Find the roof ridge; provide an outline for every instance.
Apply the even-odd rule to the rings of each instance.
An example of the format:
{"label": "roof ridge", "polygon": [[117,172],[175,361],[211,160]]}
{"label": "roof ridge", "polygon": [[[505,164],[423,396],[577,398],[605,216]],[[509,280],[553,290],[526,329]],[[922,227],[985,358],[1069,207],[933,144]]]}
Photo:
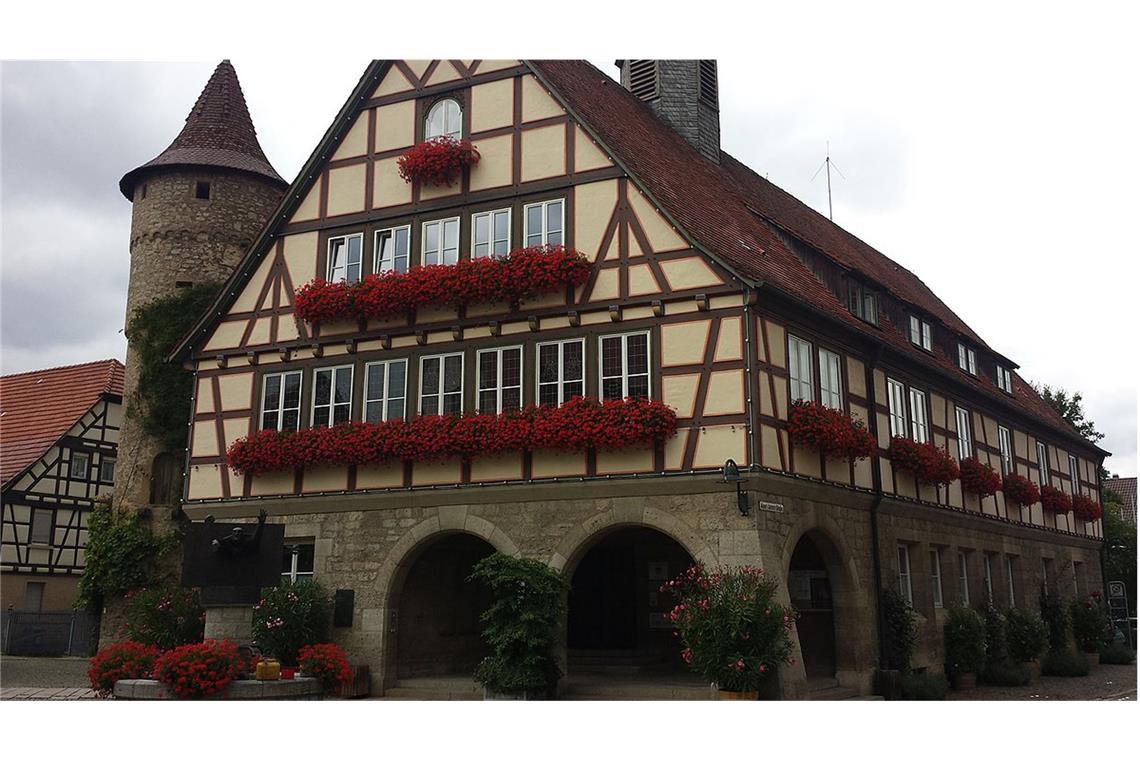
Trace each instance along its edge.
{"label": "roof ridge", "polygon": [[5,379],[56,371],[74,369],[82,367],[91,366],[102,364],[108,364],[112,366],[116,364],[120,367],[126,368],[124,364],[116,358],[112,357],[107,359],[96,360],[67,365],[62,365],[39,369],[1,375],[0,376]]}

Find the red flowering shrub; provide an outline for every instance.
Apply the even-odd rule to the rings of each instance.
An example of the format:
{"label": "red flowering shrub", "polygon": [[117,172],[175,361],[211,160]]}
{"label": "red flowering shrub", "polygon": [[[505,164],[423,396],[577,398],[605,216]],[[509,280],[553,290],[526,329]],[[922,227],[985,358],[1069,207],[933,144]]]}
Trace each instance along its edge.
{"label": "red flowering shrub", "polygon": [[201,643],[183,645],[161,655],[155,664],[154,677],[169,687],[177,697],[184,699],[201,698],[223,692],[231,682],[243,673],[243,662],[236,645],[228,640],[207,640]]}
{"label": "red flowering shrub", "polygon": [[963,458],[959,463],[960,475],[963,489],[983,497],[991,496],[1001,489],[1002,483],[1000,475],[990,466],[973,457]]}
{"label": "red flowering shrub", "polygon": [[408,182],[418,181],[424,184],[435,185],[450,185],[459,175],[463,169],[473,167],[478,164],[480,157],[478,150],[467,140],[459,140],[449,136],[440,136],[415,145],[397,159],[398,170],[401,177]]}
{"label": "red flowering shrub", "polygon": [[419,308],[444,305],[461,306],[474,303],[519,302],[571,286],[580,286],[588,279],[590,262],[579,251],[561,246],[533,246],[513,250],[505,257],[490,257],[462,260],[453,265],[431,265],[415,267],[404,273],[392,271],[365,276],[359,283],[331,282],[319,278],[300,287],[294,294],[294,311],[299,318],[313,323],[375,319],[403,316]]}
{"label": "red flowering shrub", "polygon": [[1065,492],[1050,485],[1045,485],[1040,488],[1040,498],[1042,505],[1045,510],[1061,514],[1065,514],[1071,511],[1073,507],[1073,500]]}
{"label": "red flowering shrub", "polygon": [[1006,500],[1019,507],[1027,507],[1040,500],[1041,496],[1036,484],[1025,477],[1014,473],[1010,473],[1004,477],[1002,489],[1005,495]]}
{"label": "red flowering shrub", "polygon": [[947,485],[957,479],[960,473],[958,464],[944,448],[937,447],[933,442],[919,443],[911,439],[902,437],[893,437],[890,443],[888,455],[897,469],[911,473],[921,482],[930,485]]}
{"label": "red flowering shrub", "polygon": [[334,689],[350,680],[352,676],[352,672],[348,662],[346,654],[342,648],[332,643],[306,645],[300,648],[298,655],[298,663],[304,675],[317,678],[328,691]]}
{"label": "red flowering shrub", "polygon": [[112,694],[115,682],[122,679],[131,679],[150,678],[156,660],[160,654],[159,650],[155,647],[131,641],[123,641],[101,649],[90,660],[87,674],[92,688],[98,696],[105,697]]}
{"label": "red flowering shrub", "polygon": [[1099,519],[1102,515],[1102,509],[1100,504],[1089,497],[1082,494],[1079,494],[1072,497],[1071,503],[1073,511],[1078,518],[1085,521],[1091,521]]}
{"label": "red flowering shrub", "polygon": [[673,437],[677,428],[676,412],[661,402],[649,399],[606,400],[582,397],[569,400],[560,407],[539,406],[499,415],[469,415],[417,416],[409,420],[395,419],[380,423],[350,423],[327,428],[315,428],[285,433],[272,430],[261,430],[234,442],[227,452],[228,465],[238,472],[251,474],[316,467],[374,464],[393,460],[440,461],[453,458],[470,459],[513,451],[548,449],[580,451],[590,449],[621,449],[652,444]]}
{"label": "red flowering shrub", "polygon": [[876,444],[863,422],[840,410],[836,410],[815,402],[801,401],[794,402],[789,413],[788,432],[796,444],[821,449],[829,458],[844,459],[862,459],[872,456],[876,449]]}

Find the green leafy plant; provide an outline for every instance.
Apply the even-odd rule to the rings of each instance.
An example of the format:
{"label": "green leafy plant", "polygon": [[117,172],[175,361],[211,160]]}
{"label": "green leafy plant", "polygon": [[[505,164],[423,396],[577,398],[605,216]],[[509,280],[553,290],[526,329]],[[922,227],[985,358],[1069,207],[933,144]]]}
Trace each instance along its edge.
{"label": "green leafy plant", "polygon": [[905,700],[944,700],[949,685],[945,677],[938,675],[923,673],[905,673],[902,677],[900,683],[901,698]]}
{"label": "green leafy plant", "polygon": [[1097,653],[1112,641],[1110,622],[1099,592],[1093,592],[1082,600],[1073,600],[1070,605],[1070,617],[1074,639],[1081,652]]}
{"label": "green leafy plant", "polygon": [[141,520],[138,512],[131,510],[115,511],[107,503],[96,504],[89,517],[84,570],[79,582],[77,608],[99,608],[105,598],[120,597],[131,591],[151,584],[157,575],[158,561],[178,542],[172,535],[156,536]]}
{"label": "green leafy plant", "polygon": [[1010,658],[1016,662],[1027,662],[1037,660],[1044,652],[1049,642],[1049,631],[1045,623],[1036,612],[1012,607],[1007,614],[1007,641]]}
{"label": "green leafy plant", "polygon": [[1029,670],[1023,663],[1007,660],[986,664],[979,676],[979,682],[990,685],[1007,687],[1016,686],[1023,686],[1029,684],[1031,680],[1031,675]]}
{"label": "green leafy plant", "polygon": [[529,695],[550,694],[562,674],[553,653],[555,631],[564,618],[567,586],[559,574],[539,561],[496,553],[479,560],[468,580],[484,583],[491,591],[492,601],[480,618],[483,624],[483,637],[493,652],[476,667],[475,679],[490,692],[502,694]]}
{"label": "green leafy plant", "polygon": [[790,632],[796,614],[775,601],[778,585],[776,580],[765,576],[763,569],[748,567],[709,571],[698,564],[662,586],[661,591],[671,593],[678,601],[669,616],[676,626],[685,647],[682,656],[691,669],[727,691],[756,692],[775,673],[781,664],[792,662]]}
{"label": "green leafy plant", "polygon": [[1132,649],[1122,642],[1114,642],[1102,650],[1100,657],[1101,664],[1114,664],[1127,665],[1133,663],[1136,658],[1136,654]]}
{"label": "green leafy plant", "polygon": [[1040,614],[1047,627],[1049,650],[1058,650],[1066,648],[1069,640],[1070,622],[1068,611],[1064,603],[1055,593],[1043,592],[1040,597]]}
{"label": "green leafy plant", "polygon": [[197,590],[172,585],[128,593],[126,609],[126,630],[128,638],[139,643],[155,646],[164,651],[185,644],[201,642],[203,638],[205,610],[200,601]]}
{"label": "green leafy plant", "polygon": [[883,593],[882,606],[887,661],[883,668],[909,672],[918,634],[916,618],[913,608],[895,589],[889,588]]}
{"label": "green leafy plant", "polygon": [[1001,665],[1009,660],[1009,653],[1007,639],[1008,623],[1006,615],[991,604],[987,604],[981,612],[985,625],[986,659],[986,667]]}
{"label": "green leafy plant", "polygon": [[956,606],[949,609],[944,629],[945,645],[945,662],[948,670],[957,673],[979,673],[986,663],[986,624],[981,614],[971,608],[964,606]]}
{"label": "green leafy plant", "polygon": [[300,580],[264,590],[262,598],[253,608],[252,638],[262,651],[277,658],[286,665],[297,665],[300,648],[307,645],[327,642],[331,611],[328,597],[320,585],[310,580]]}
{"label": "green leafy plant", "polygon": [[145,431],[156,439],[165,451],[178,451],[186,446],[186,422],[190,415],[193,375],[179,364],[166,361],[171,351],[212,303],[222,286],[216,283],[200,283],[186,288],[180,288],[170,295],[153,300],[135,310],[128,323],[126,333],[135,353],[133,358],[138,374],[137,390],[132,398],[127,399],[127,412],[139,418]]}
{"label": "green leafy plant", "polygon": [[1079,677],[1089,675],[1090,667],[1086,656],[1067,646],[1065,647],[1051,649],[1042,660],[1041,671],[1043,675],[1065,677]]}

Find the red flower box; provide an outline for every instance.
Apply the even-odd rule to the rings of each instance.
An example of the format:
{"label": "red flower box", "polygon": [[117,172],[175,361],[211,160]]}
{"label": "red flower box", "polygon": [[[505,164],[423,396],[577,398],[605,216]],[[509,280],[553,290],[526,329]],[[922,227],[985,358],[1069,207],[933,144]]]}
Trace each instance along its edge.
{"label": "red flower box", "polygon": [[1100,504],[1091,498],[1082,494],[1079,494],[1072,497],[1072,506],[1074,514],[1083,521],[1093,521],[1102,517],[1102,508]]}
{"label": "red flower box", "polygon": [[368,465],[397,460],[436,461],[457,458],[468,460],[515,451],[550,449],[580,451],[590,449],[619,449],[650,445],[670,438],[677,431],[677,413],[661,402],[648,399],[606,400],[581,397],[569,400],[560,407],[539,406],[505,414],[424,416],[373,423],[360,422],[283,433],[273,430],[261,430],[234,442],[227,451],[227,464],[237,472],[251,474],[326,466]]}
{"label": "red flower box", "polygon": [[1037,485],[1025,477],[1011,472],[1003,478],[1003,491],[1007,501],[1018,507],[1027,507],[1039,501],[1041,497]]}
{"label": "red flower box", "polygon": [[848,414],[816,402],[798,401],[792,405],[789,415],[788,432],[795,444],[821,449],[828,458],[856,460],[871,457],[875,452],[877,445],[862,421],[854,419]]}
{"label": "red flower box", "polygon": [[183,645],[161,655],[155,663],[154,677],[169,687],[181,699],[199,698],[222,693],[230,683],[243,674],[243,662],[236,645],[228,640],[207,640],[200,643]]}
{"label": "red flower box", "polygon": [[1001,490],[1002,482],[1000,475],[990,466],[975,458],[969,457],[959,461],[960,475],[963,489],[982,497],[993,496],[997,491]]}
{"label": "red flower box", "polygon": [[348,682],[352,675],[345,651],[335,643],[303,645],[298,652],[298,662],[301,670],[305,676],[317,678],[328,692]]}
{"label": "red flower box", "polygon": [[463,170],[477,165],[480,159],[479,151],[467,140],[459,140],[449,136],[442,136],[417,144],[408,150],[397,159],[398,170],[401,177],[408,182],[418,181],[424,184],[450,186]]}
{"label": "red flower box", "polygon": [[1073,501],[1068,494],[1050,485],[1045,485],[1040,488],[1040,498],[1043,508],[1048,511],[1063,514],[1070,512],[1073,507]]}
{"label": "red flower box", "polygon": [[957,479],[960,474],[958,464],[945,449],[936,446],[933,442],[920,443],[908,438],[896,437],[891,440],[888,455],[896,468],[912,474],[922,483],[929,485],[947,485]]}
{"label": "red flower box", "polygon": [[432,265],[415,267],[404,273],[389,272],[369,275],[353,285],[317,279],[299,288],[294,296],[294,310],[297,317],[313,323],[380,319],[406,315],[421,307],[447,305],[458,307],[473,303],[509,302],[516,303],[541,295],[584,284],[589,275],[590,262],[578,251],[560,246],[536,246],[514,250],[506,256],[463,260],[453,265]]}

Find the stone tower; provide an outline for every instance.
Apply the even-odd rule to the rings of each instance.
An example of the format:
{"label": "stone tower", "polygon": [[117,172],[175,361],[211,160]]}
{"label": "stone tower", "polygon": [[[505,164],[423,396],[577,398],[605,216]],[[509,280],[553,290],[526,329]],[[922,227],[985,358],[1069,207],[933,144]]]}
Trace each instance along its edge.
{"label": "stone tower", "polygon": [[[278,205],[288,185],[269,163],[260,145],[233,65],[226,59],[217,66],[174,141],[155,158],[122,176],[119,187],[133,207],[130,246],[130,271],[126,315],[127,324],[138,307],[181,288],[204,282],[226,281]],[[145,505],[175,503],[184,460],[183,452],[161,452],[159,444],[144,432],[138,420],[127,414],[121,429],[114,503],[137,508]],[[129,404],[137,385],[138,367],[128,341],[123,399]]]}

